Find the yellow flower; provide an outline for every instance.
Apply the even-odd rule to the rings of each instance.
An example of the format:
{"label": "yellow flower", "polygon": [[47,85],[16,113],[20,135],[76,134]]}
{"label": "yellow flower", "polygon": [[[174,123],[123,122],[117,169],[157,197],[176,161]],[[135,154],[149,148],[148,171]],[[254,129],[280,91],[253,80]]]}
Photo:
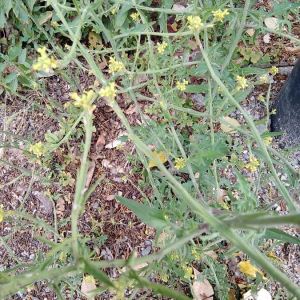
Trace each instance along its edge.
{"label": "yellow flower", "polygon": [[164,41],[162,44],[158,43],[157,44],[157,51],[161,54],[163,54],[165,50],[165,48],[169,45]]}
{"label": "yellow flower", "polygon": [[120,61],[115,61],[117,60],[113,57],[110,57],[109,62],[110,63],[109,66],[109,73],[115,74],[113,73],[117,72],[121,72],[125,69],[124,64]]}
{"label": "yellow flower", "polygon": [[214,11],[212,11],[215,21],[218,21],[223,22],[224,17],[227,15],[229,15],[229,13],[227,9],[226,9],[223,11],[219,9],[220,10]]}
{"label": "yellow flower", "polygon": [[178,254],[174,252],[173,251],[170,255],[171,260],[178,260],[180,258]]}
{"label": "yellow flower", "polygon": [[240,89],[244,89],[248,86],[247,79],[245,77],[241,76],[237,76],[236,78],[237,82],[237,89],[240,90]]}
{"label": "yellow flower", "polygon": [[114,9],[116,8],[112,9],[111,14],[114,15],[116,13],[116,9]]}
{"label": "yellow flower", "polygon": [[192,253],[195,259],[199,261],[201,257],[201,255],[196,251],[198,250],[192,249]]}
{"label": "yellow flower", "polygon": [[130,15],[134,22],[137,23],[139,22],[139,18],[140,16],[139,12],[135,12],[137,13],[133,13]]}
{"label": "yellow flower", "polygon": [[268,78],[266,74],[265,74],[261,76],[259,80],[259,82],[263,84],[266,83],[267,83]]}
{"label": "yellow flower", "polygon": [[265,99],[262,93],[258,95],[258,99],[262,102],[265,102]]}
{"label": "yellow flower", "polygon": [[94,95],[94,91],[91,90],[87,92],[86,91],[80,96],[76,93],[72,93],[71,95],[71,99],[75,100],[74,105],[77,106],[81,107],[85,109],[90,109],[95,107],[91,107],[91,99],[92,99]]}
{"label": "yellow flower", "polygon": [[176,82],[176,86],[178,90],[183,91],[186,89],[186,85],[188,85],[188,81],[184,79],[183,80],[182,82],[178,81]]}
{"label": "yellow flower", "polygon": [[114,99],[116,95],[116,90],[115,88],[116,84],[114,83],[109,83],[109,85],[104,88],[100,89],[99,93],[101,97],[108,97],[112,99]]}
{"label": "yellow flower", "polygon": [[37,63],[32,66],[33,70],[40,70],[42,69],[46,71],[44,72],[49,72],[51,67],[52,68],[54,69],[58,67],[58,63],[57,62],[54,58],[53,55],[50,59],[48,56],[46,52],[46,47],[42,47],[44,48],[38,48],[37,52],[41,53],[40,54],[40,57],[38,58]]}
{"label": "yellow flower", "polygon": [[162,274],[161,276],[160,274],[160,279],[164,282],[168,282],[169,277],[168,274]]}
{"label": "yellow flower", "polygon": [[188,279],[193,278],[194,278],[193,271],[192,267],[187,267],[183,265],[182,264],[182,269],[184,272],[184,278]]}
{"label": "yellow flower", "polygon": [[272,109],[270,113],[271,115],[275,115],[276,113],[276,109]]}
{"label": "yellow flower", "polygon": [[94,277],[89,275],[88,275],[84,277],[85,282],[88,283],[89,282],[93,284],[94,286],[96,283],[96,281]]}
{"label": "yellow flower", "polygon": [[1,203],[0,208],[0,222],[2,222],[3,221],[4,213],[3,209],[3,205]]}
{"label": "yellow flower", "polygon": [[272,66],[270,70],[268,71],[273,75],[274,75],[278,74],[279,70],[276,66]]}
{"label": "yellow flower", "polygon": [[250,169],[252,173],[253,172],[257,170],[257,168],[260,164],[256,158],[252,156],[250,156],[250,161],[249,163],[245,165],[245,167]]}
{"label": "yellow flower", "polygon": [[201,18],[198,16],[188,16],[187,18],[188,24],[189,22],[188,28],[192,30],[196,30],[198,31],[203,24],[201,21]]}
{"label": "yellow flower", "polygon": [[178,170],[183,169],[186,165],[185,160],[182,158],[177,158],[175,161],[175,168]]}
{"label": "yellow flower", "polygon": [[264,143],[267,145],[269,145],[272,141],[273,138],[271,137],[267,137],[263,138]]}
{"label": "yellow flower", "polygon": [[30,144],[29,151],[33,153],[37,156],[39,157],[45,154],[46,150],[41,142],[39,142],[33,145],[31,145]]}

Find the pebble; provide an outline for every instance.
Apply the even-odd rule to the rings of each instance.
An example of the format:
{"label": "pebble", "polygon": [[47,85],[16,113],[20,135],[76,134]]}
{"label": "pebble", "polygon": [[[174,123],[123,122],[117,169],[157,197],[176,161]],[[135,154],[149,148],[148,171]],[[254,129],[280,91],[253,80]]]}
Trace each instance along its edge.
{"label": "pebble", "polygon": [[145,243],[146,246],[152,246],[152,241],[150,240],[146,240]]}
{"label": "pebble", "polygon": [[152,246],[148,246],[142,250],[141,255],[141,256],[145,256],[149,254],[150,254],[152,248],[150,247]]}
{"label": "pebble", "polygon": [[29,259],[32,260],[35,258],[35,254],[30,254]]}

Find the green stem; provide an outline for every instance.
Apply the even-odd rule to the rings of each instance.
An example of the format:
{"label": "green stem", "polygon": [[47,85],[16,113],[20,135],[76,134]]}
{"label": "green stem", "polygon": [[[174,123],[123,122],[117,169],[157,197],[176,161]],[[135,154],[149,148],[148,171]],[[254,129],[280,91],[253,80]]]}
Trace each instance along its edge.
{"label": "green stem", "polygon": [[220,79],[216,74],[213,69],[210,61],[206,53],[203,48],[201,41],[200,43],[199,35],[195,34],[196,41],[199,46],[204,59],[206,63],[210,73],[214,81],[222,88],[223,92],[243,115],[248,123],[252,133],[261,151],[265,158],[267,164],[268,164],[275,181],[280,192],[287,202],[290,210],[294,212],[297,211],[297,207],[291,198],[288,192],[281,182],[277,174],[267,150],[265,143],[262,140],[258,131],[257,130],[255,125],[251,118],[247,113],[234,98]]}

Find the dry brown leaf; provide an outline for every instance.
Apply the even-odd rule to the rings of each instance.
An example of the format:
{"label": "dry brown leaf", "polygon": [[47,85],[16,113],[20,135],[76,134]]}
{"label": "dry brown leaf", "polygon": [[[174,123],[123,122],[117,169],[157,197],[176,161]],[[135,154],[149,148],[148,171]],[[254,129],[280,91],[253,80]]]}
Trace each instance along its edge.
{"label": "dry brown leaf", "polygon": [[116,198],[114,197],[117,195],[108,195],[106,198],[106,200],[110,201]]}
{"label": "dry brown leaf", "polygon": [[291,53],[298,52],[299,52],[299,48],[289,47],[287,47],[283,48],[288,52],[293,52]]}
{"label": "dry brown leaf", "polygon": [[138,113],[138,110],[135,104],[131,104],[127,110],[126,109],[125,114],[129,114],[130,115],[134,113]]}
{"label": "dry brown leaf", "polygon": [[264,43],[268,44],[269,42],[270,44],[270,34],[268,33],[264,35],[263,38]]}
{"label": "dry brown leaf", "polygon": [[224,117],[221,119],[225,121],[230,124],[229,125],[221,124],[221,130],[226,133],[236,133],[236,130],[230,127],[230,125],[232,125],[236,127],[239,127],[240,125],[238,121],[237,120],[230,117]]}
{"label": "dry brown leaf", "polygon": [[264,21],[265,24],[267,28],[275,30],[279,29],[279,27],[278,18],[273,17],[268,17],[270,18],[266,18]]}
{"label": "dry brown leaf", "polygon": [[230,290],[228,294],[229,300],[237,300],[235,296],[235,290],[234,289],[230,289]]}
{"label": "dry brown leaf", "polygon": [[208,256],[209,256],[215,260],[217,260],[218,256],[213,250],[211,250],[203,253]]}
{"label": "dry brown leaf", "polygon": [[98,138],[96,144],[96,148],[99,148],[101,151],[101,148],[105,145],[106,141],[105,142],[104,132],[101,132],[101,133]]}
{"label": "dry brown leaf", "polygon": [[96,161],[92,160],[90,166],[89,166],[87,174],[86,179],[85,187],[88,188],[93,177],[93,176],[95,169],[95,162]]}
{"label": "dry brown leaf", "polygon": [[90,296],[94,293],[91,292],[97,288],[95,283],[95,279],[91,276],[84,276],[82,281],[81,288],[81,292],[85,294],[88,297],[92,297]]}
{"label": "dry brown leaf", "polygon": [[186,7],[185,7],[182,5],[178,4],[174,4],[172,7],[172,11],[173,10],[181,12],[185,11]]}
{"label": "dry brown leaf", "polygon": [[207,279],[204,279],[204,282],[196,281],[200,276],[201,274],[199,271],[194,268],[193,267],[194,273],[194,277],[193,288],[192,288],[195,295],[195,299],[198,300],[213,300],[214,291],[211,285]]}
{"label": "dry brown leaf", "polygon": [[63,197],[59,197],[56,201],[56,212],[59,217],[60,217],[64,216],[65,206],[65,201]]}
{"label": "dry brown leaf", "polygon": [[247,34],[251,37],[253,37],[253,36],[255,33],[255,29],[251,28],[247,30],[246,29]]}

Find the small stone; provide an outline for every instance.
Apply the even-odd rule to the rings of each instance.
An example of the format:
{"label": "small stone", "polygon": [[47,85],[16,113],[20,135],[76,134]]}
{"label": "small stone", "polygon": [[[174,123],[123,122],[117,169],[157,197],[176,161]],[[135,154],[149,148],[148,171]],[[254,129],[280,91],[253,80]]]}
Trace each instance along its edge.
{"label": "small stone", "polygon": [[149,254],[150,254],[152,248],[150,247],[152,246],[148,246],[142,250],[141,255],[141,256],[145,256]]}

